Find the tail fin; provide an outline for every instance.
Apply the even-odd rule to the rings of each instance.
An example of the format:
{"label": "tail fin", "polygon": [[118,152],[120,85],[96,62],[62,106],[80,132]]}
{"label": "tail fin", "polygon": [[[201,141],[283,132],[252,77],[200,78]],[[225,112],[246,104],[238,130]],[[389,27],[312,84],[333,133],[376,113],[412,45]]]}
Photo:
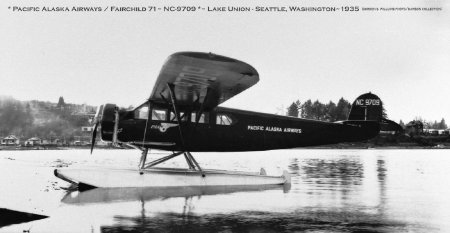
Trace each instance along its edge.
{"label": "tail fin", "polygon": [[376,95],[369,92],[361,95],[353,102],[350,113],[347,120],[364,120],[381,121],[383,118],[383,104],[380,98]]}
{"label": "tail fin", "polygon": [[376,95],[369,92],[364,94],[360,96],[353,102],[351,110],[348,119],[350,122],[351,120],[358,121],[375,121],[379,122],[381,131],[389,131],[402,132],[403,128],[400,125],[393,121],[386,119],[383,113],[383,104],[380,98]]}

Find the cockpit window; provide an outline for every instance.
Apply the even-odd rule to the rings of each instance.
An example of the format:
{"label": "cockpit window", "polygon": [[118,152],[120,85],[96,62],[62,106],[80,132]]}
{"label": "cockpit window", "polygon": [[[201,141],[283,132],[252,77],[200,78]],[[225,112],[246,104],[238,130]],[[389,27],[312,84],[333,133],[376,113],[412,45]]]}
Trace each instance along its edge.
{"label": "cockpit window", "polygon": [[135,119],[147,119],[148,117],[148,105],[144,105],[136,109],[134,113]]}
{"label": "cockpit window", "polygon": [[[188,114],[184,112],[179,112],[180,117],[180,121],[188,121]],[[170,121],[172,121],[176,122],[177,120],[174,112],[172,110],[170,113]]]}
{"label": "cockpit window", "polygon": [[152,120],[165,121],[166,119],[166,110],[162,109],[157,109],[153,108],[152,111]]}
{"label": "cockpit window", "polygon": [[[200,116],[198,123],[209,123],[209,114],[207,113],[202,113]],[[193,112],[191,115],[191,122],[196,122],[197,113]]]}
{"label": "cockpit window", "polygon": [[[167,111],[167,110],[162,108],[158,108],[152,107],[151,110],[151,120],[164,121],[166,121]],[[134,110],[134,118],[137,119],[142,119],[147,120],[149,115],[149,109],[148,104],[144,104]]]}
{"label": "cockpit window", "polygon": [[219,125],[230,125],[232,124],[232,120],[228,115],[222,114],[217,114],[216,120],[216,124]]}

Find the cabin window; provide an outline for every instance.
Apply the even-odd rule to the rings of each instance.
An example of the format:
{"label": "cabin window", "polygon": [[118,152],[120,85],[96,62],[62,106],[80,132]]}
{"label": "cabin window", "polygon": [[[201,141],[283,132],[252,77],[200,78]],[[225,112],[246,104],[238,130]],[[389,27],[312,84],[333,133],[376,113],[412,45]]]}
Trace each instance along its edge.
{"label": "cabin window", "polygon": [[217,114],[216,119],[216,124],[219,125],[230,125],[232,124],[232,120],[228,115],[222,114]]}
{"label": "cabin window", "polygon": [[135,119],[147,119],[148,117],[148,105],[144,105],[140,107],[141,108],[136,109],[134,113]]}
{"label": "cabin window", "polygon": [[166,110],[162,109],[152,109],[152,118],[150,119],[160,121],[165,121],[166,119]]}
{"label": "cabin window", "polygon": [[[209,117],[208,113],[202,113],[200,116],[198,123],[209,123]],[[196,122],[196,119],[197,113],[193,112],[191,115],[191,122]]]}
{"label": "cabin window", "polygon": [[[188,114],[184,112],[179,112],[180,117],[180,121],[188,121]],[[177,120],[174,112],[172,110],[170,113],[170,121],[172,121],[176,122]]]}

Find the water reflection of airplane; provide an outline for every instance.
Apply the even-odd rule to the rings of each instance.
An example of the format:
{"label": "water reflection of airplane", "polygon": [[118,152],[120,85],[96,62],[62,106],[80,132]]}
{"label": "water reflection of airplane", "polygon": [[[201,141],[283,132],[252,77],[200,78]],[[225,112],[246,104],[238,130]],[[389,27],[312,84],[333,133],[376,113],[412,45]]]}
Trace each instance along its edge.
{"label": "water reflection of airplane", "polygon": [[187,186],[183,187],[149,187],[127,188],[98,188],[80,192],[76,191],[67,193],[63,198],[61,202],[68,204],[83,204],[106,203],[133,201],[148,201],[158,199],[163,199],[179,197],[184,197],[189,198],[189,197],[213,195],[228,194],[242,192],[250,192],[270,190],[283,190],[283,192],[288,192],[291,188],[290,184],[286,184],[282,185],[262,185],[240,186],[209,186],[191,187]]}
{"label": "water reflection of airplane", "polygon": [[[289,175],[286,171],[282,176],[267,176],[264,170],[258,173],[234,172],[202,169],[190,152],[195,151],[227,152],[232,151],[256,151],[291,148],[366,140],[379,134],[381,124],[396,124],[382,117],[382,102],[376,95],[369,93],[362,95],[353,103],[348,120],[337,122],[325,122],[219,107],[217,106],[257,83],[259,79],[258,72],[251,66],[243,62],[227,57],[205,53],[184,52],[174,54],[168,58],[161,71],[148,101],[133,110],[123,110],[112,104],[107,104],[98,108],[95,120],[91,152],[95,143],[97,129],[100,124],[101,139],[117,145],[126,145],[142,151],[139,172],[127,170],[105,170],[99,171],[87,170],[55,169],[55,175],[67,181],[95,187],[125,187],[170,186],[236,185],[279,184],[289,182]],[[184,155],[189,169],[156,169],[154,166],[180,155]],[[145,161],[150,148],[173,151],[173,154],[148,163]]]}

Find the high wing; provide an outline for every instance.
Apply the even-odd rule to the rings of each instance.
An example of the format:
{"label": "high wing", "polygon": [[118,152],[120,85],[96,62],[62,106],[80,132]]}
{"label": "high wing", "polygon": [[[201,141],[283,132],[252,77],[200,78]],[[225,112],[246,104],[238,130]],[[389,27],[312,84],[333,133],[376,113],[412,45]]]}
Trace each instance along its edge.
{"label": "high wing", "polygon": [[166,61],[161,70],[156,83],[150,97],[150,101],[164,104],[171,100],[169,85],[173,85],[173,91],[176,98],[176,102],[177,106],[184,106],[196,110],[201,109],[208,111],[255,84],[259,81],[259,76],[255,68],[241,61],[226,57],[210,53],[188,52],[181,52],[171,55]]}

